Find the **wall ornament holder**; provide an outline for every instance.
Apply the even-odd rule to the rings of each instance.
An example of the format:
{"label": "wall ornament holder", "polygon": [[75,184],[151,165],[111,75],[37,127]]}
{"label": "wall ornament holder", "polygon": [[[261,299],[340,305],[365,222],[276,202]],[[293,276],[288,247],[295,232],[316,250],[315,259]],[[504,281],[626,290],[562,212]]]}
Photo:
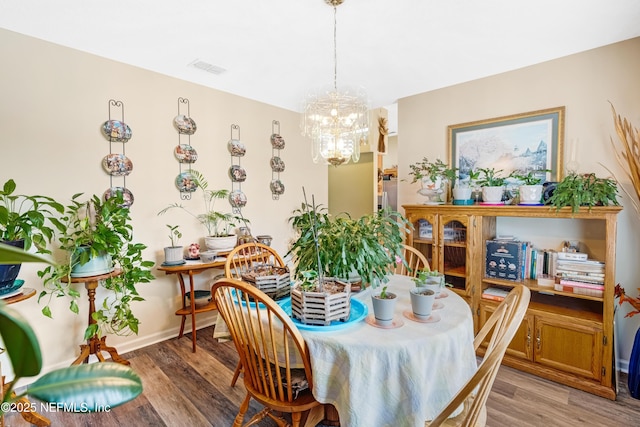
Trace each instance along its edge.
{"label": "wall ornament holder", "polygon": [[270,184],[270,189],[272,193],[272,200],[279,200],[280,195],[284,194],[285,187],[280,178],[280,173],[285,170],[285,164],[281,157],[280,152],[285,146],[285,140],[280,134],[280,122],[276,120],[272,120],[272,133],[270,139],[272,147],[272,156],[270,160],[270,164],[272,171],[272,178]]}
{"label": "wall ornament holder", "polygon": [[179,163],[179,173],[175,180],[175,184],[180,193],[181,200],[191,200],[191,195],[197,188],[196,180],[193,178],[191,165],[196,162],[198,156],[197,152],[191,144],[191,136],[197,131],[197,125],[190,115],[190,104],[188,98],[178,97],[178,114],[174,119],[173,123],[175,128],[178,132],[178,144],[174,149],[174,155]]}
{"label": "wall ornament holder", "polygon": [[[125,145],[133,135],[131,129],[124,121],[124,105],[122,101],[111,99],[108,102],[108,119],[102,126],[102,133],[109,142],[109,154],[102,159],[102,165],[110,180],[109,187],[103,194],[104,201],[121,192],[124,200],[124,207],[130,207],[134,201],[134,197],[130,190],[126,188],[126,177],[133,171],[133,162],[126,156],[125,149]],[[114,143],[120,143],[122,147],[121,152],[114,152]],[[122,179],[122,185],[114,185],[114,177],[117,179]],[[119,112],[120,120],[112,118]]]}
{"label": "wall ornament holder", "polygon": [[230,128],[231,138],[227,145],[231,158],[231,165],[229,169],[229,176],[231,180],[232,186],[229,196],[229,202],[232,208],[232,212],[241,216],[241,209],[246,205],[247,201],[246,195],[242,191],[242,184],[246,179],[246,172],[241,165],[241,158],[246,154],[246,149],[240,138],[240,127],[236,124],[232,124]]}

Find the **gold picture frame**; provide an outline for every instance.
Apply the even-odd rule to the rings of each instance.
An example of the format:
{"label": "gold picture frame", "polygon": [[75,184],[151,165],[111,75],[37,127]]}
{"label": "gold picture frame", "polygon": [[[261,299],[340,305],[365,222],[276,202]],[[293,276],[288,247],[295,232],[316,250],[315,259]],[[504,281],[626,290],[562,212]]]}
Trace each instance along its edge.
{"label": "gold picture frame", "polygon": [[503,171],[504,176],[515,170],[526,172],[533,170],[551,170],[546,175],[546,181],[560,181],[563,176],[563,165],[565,106],[452,125],[448,126],[448,140],[449,160],[451,167],[457,168],[462,179],[472,170],[483,168],[492,168]]}

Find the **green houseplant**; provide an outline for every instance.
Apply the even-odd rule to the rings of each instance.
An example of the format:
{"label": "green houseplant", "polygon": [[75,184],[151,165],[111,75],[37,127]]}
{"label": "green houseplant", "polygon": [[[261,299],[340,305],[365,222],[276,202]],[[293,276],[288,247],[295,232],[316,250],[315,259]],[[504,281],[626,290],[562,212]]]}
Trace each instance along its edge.
{"label": "green houseplant", "polygon": [[[287,255],[292,255],[296,266],[295,279],[301,279],[307,270],[320,271],[322,276],[347,279],[355,273],[367,284],[375,285],[388,280],[386,276],[397,257],[402,255],[403,235],[410,225],[400,213],[388,210],[382,210],[353,220],[349,215],[330,216],[323,207],[315,207],[304,202],[289,220],[298,236]],[[317,242],[313,234],[317,235]]]}
{"label": "green houseplant", "polygon": [[228,250],[234,247],[236,243],[235,227],[241,223],[248,223],[248,220],[230,212],[224,212],[216,209],[216,201],[225,199],[229,197],[230,193],[229,189],[223,189],[215,190],[209,189],[209,183],[202,173],[193,169],[191,173],[197,186],[202,190],[205,212],[200,214],[195,214],[181,204],[177,203],[172,204],[160,211],[157,215],[162,215],[168,211],[175,208],[181,209],[199,221],[206,229],[205,243],[210,250]]}
{"label": "green houseplant", "polygon": [[448,165],[441,160],[430,161],[425,156],[422,160],[409,165],[410,170],[409,175],[413,176],[412,183],[420,181],[421,187],[420,194],[427,196],[427,203],[445,203],[448,199],[448,195],[451,184],[456,180],[456,168],[449,168]]}
{"label": "green houseplant", "polygon": [[[54,236],[55,228],[60,229],[61,225],[56,217],[63,212],[64,207],[53,199],[48,196],[16,194],[16,182],[12,179],[8,179],[0,191],[0,242],[6,245],[10,245],[28,250],[34,245],[38,253],[50,253],[46,246]],[[6,289],[10,291],[19,273],[21,263],[0,266],[0,291]]]}
{"label": "green houseplant", "polygon": [[138,320],[131,310],[131,302],[144,300],[137,292],[136,284],[149,282],[154,279],[150,269],[155,263],[143,259],[142,253],[146,246],[140,243],[133,243],[133,228],[130,222],[129,208],[124,207],[124,200],[121,193],[104,201],[95,195],[85,201],[79,201],[81,193],[74,195],[61,220],[64,225],[64,232],[59,233],[58,238],[61,249],[65,251],[66,257],[65,261],[55,266],[48,266],[37,273],[43,280],[43,291],[39,294],[38,302],[45,297],[47,302],[41,311],[45,316],[52,317],[49,303],[53,297],[70,297],[70,310],[78,314],[77,298],[81,295],[72,286],[71,279],[76,268],[89,264],[95,257],[104,256],[111,259],[108,263],[109,270],[120,269],[122,274],[103,280],[102,285],[111,292],[94,316],[97,323],[89,326],[85,332],[85,340],[104,331],[120,335],[125,335],[138,332]]}
{"label": "green houseplant", "polygon": [[614,179],[608,178],[599,178],[593,173],[585,173],[583,174],[570,174],[566,176],[557,185],[551,196],[546,203],[554,207],[558,210],[566,206],[570,206],[573,212],[577,212],[581,206],[586,206],[590,208],[594,206],[620,205],[617,200],[618,190],[617,183]]}
{"label": "green houseplant", "polygon": [[540,204],[542,199],[543,185],[542,185],[546,178],[546,173],[551,171],[547,169],[542,170],[515,171],[509,176],[519,182],[518,190],[519,200],[520,204]]}
{"label": "green houseplant", "polygon": [[[26,320],[17,312],[0,301],[0,332],[15,378],[1,391],[3,403],[16,402],[28,395],[49,403],[61,403],[63,408],[68,410],[103,411],[134,399],[142,392],[142,384],[140,378],[130,367],[114,363],[103,363],[87,364],[54,370],[44,375],[30,385],[27,391],[17,396],[13,391],[13,386],[21,378],[39,375],[42,368],[42,354],[36,335]],[[7,246],[0,248],[0,264],[20,262],[41,262],[53,265],[50,259]],[[11,407],[0,405],[0,418]]]}
{"label": "green houseplant", "polygon": [[168,238],[170,239],[171,245],[164,248],[165,264],[178,264],[184,262],[183,255],[184,249],[182,245],[178,245],[180,237],[182,239],[182,234],[179,229],[179,225],[174,225],[166,224],[166,226],[169,230]]}
{"label": "green houseplant", "polygon": [[500,203],[503,197],[505,188],[505,183],[508,177],[500,175],[504,170],[497,170],[494,168],[481,168],[477,170],[481,173],[481,175],[478,181],[478,185],[482,188],[482,198],[484,202],[491,203]]}

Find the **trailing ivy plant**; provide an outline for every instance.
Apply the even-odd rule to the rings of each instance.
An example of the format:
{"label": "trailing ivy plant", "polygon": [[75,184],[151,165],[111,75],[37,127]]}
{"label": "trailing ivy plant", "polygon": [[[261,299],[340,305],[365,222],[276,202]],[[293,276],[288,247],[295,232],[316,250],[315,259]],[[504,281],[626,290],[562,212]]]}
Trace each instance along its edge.
{"label": "trailing ivy plant", "polygon": [[568,206],[572,207],[572,212],[577,212],[581,206],[586,206],[590,208],[594,206],[620,205],[617,199],[618,192],[617,183],[614,179],[608,178],[599,178],[593,173],[586,173],[584,174],[570,174],[564,177],[562,181],[558,183],[551,197],[547,200],[546,204],[550,205],[559,210],[563,207]]}
{"label": "trailing ivy plant", "polygon": [[71,275],[74,266],[86,264],[92,257],[104,254],[111,255],[114,268],[120,269],[120,273],[101,282],[102,286],[112,292],[105,298],[101,308],[97,309],[93,316],[97,323],[89,325],[85,331],[85,339],[104,332],[122,335],[137,334],[139,321],[130,308],[133,301],[143,301],[136,288],[136,284],[149,282],[154,279],[150,269],[155,263],[143,259],[144,244],[133,242],[133,229],[130,216],[121,192],[105,201],[94,194],[89,200],[80,201],[80,193],[74,195],[61,220],[65,224],[64,231],[57,236],[61,247],[66,253],[65,261],[54,266],[49,266],[38,272],[38,276],[43,279],[43,290],[40,294],[38,300],[47,299],[41,313],[48,317],[53,317],[49,304],[53,297],[70,297],[70,310],[77,314],[79,310],[77,303],[80,293],[72,286]]}

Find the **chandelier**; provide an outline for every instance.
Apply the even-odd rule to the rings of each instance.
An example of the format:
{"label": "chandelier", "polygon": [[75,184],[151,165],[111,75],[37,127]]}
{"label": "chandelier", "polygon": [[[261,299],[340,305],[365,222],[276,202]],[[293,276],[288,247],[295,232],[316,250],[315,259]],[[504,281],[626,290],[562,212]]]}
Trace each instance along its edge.
{"label": "chandelier", "polygon": [[344,0],[325,0],[325,3],[334,7],[334,76],[333,87],[308,96],[303,110],[302,123],[302,133],[312,140],[312,157],[314,162],[328,164],[336,166],[347,163],[351,160],[358,162],[360,155],[360,145],[367,143],[369,127],[369,108],[366,94],[362,89],[344,88],[338,92],[337,83],[337,51],[336,32],[337,24],[336,17],[338,5],[342,4]]}

